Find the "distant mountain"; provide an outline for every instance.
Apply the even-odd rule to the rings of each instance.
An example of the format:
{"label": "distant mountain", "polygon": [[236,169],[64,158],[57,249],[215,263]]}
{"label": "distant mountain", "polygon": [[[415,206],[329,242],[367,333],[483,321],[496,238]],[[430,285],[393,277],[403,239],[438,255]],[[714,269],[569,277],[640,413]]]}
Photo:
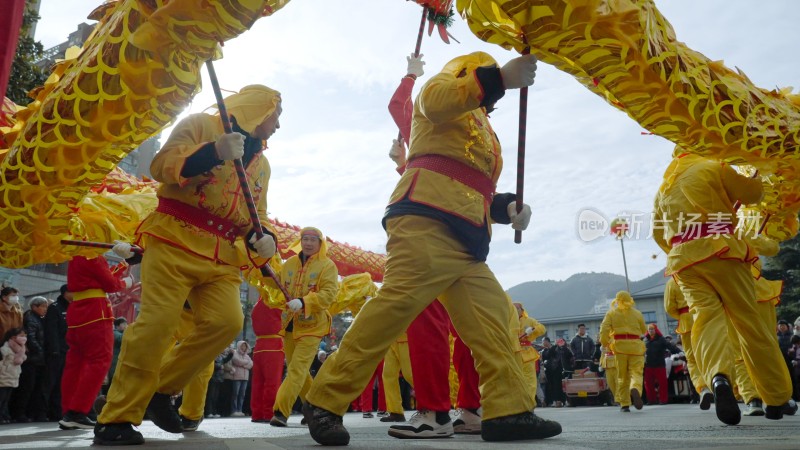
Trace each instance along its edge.
{"label": "distant mountain", "polygon": [[[575,274],[563,281],[550,280],[525,282],[509,289],[508,293],[514,301],[521,302],[534,318],[541,319],[590,314],[594,311],[595,303],[613,298],[617,291],[626,289],[624,276],[610,273],[592,273]],[[660,295],[663,291],[666,280],[662,270],[648,277],[631,283],[631,290],[634,297],[644,295]]]}

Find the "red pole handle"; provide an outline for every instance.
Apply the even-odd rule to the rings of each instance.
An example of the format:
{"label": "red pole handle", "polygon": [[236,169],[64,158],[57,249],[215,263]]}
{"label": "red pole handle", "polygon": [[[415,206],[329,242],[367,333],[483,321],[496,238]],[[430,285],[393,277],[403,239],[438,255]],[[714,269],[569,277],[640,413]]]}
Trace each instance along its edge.
{"label": "red pole handle", "polygon": [[[517,213],[521,213],[523,206],[524,179],[525,161],[525,148],[526,136],[527,114],[528,87],[527,86],[520,89],[519,111],[518,155],[517,162],[516,206]],[[518,244],[522,242],[522,230],[515,230],[514,242]],[[521,54],[526,55],[530,53],[530,48],[526,47]]]}
{"label": "red pole handle", "polygon": [[[241,190],[244,197],[255,233],[257,239],[261,239],[264,235],[254,200],[248,183],[247,176],[243,163],[241,159],[235,159],[234,163]],[[227,111],[213,64],[211,60],[207,60],[206,63],[211,83],[216,99],[219,112],[226,135],[232,133],[232,129]],[[260,268],[262,275],[268,276],[274,281],[285,297],[287,302],[292,300],[291,296],[279,279],[268,263]]]}

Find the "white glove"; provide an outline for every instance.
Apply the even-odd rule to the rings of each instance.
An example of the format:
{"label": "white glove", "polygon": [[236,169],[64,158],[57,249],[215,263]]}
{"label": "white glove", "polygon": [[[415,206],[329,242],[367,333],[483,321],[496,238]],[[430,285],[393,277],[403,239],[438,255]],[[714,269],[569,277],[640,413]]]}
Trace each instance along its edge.
{"label": "white glove", "polygon": [[533,327],[527,326],[524,331],[526,335],[530,335],[533,331]]}
{"label": "white glove", "polygon": [[304,308],[303,307],[303,302],[300,298],[295,298],[287,303],[288,308],[293,312],[297,312]]}
{"label": "white glove", "polygon": [[536,64],[537,60],[535,56],[530,54],[520,56],[510,60],[500,69],[505,89],[516,89],[529,86],[534,83],[535,73],[537,68]]}
{"label": "white glove", "polygon": [[112,248],[112,252],[123,259],[127,259],[133,257],[135,253],[130,249],[132,248],[130,244],[115,239],[114,244],[115,244]]}
{"label": "white glove", "polygon": [[132,286],[134,281],[132,277],[129,276],[122,278],[122,282],[123,281],[125,285],[125,289],[130,289]]}
{"label": "white glove", "polygon": [[225,134],[219,137],[215,143],[216,155],[218,159],[225,161],[238,159],[242,157],[244,153],[244,148],[245,136],[240,133],[234,132]]}
{"label": "white glove", "polygon": [[510,202],[507,207],[507,211],[509,216],[511,220],[512,228],[520,231],[525,230],[528,226],[532,215],[531,210],[529,205],[523,203],[522,211],[517,214],[516,206],[516,202]]}
{"label": "white glove", "polygon": [[266,234],[260,239],[256,240],[256,236],[254,233],[249,242],[255,249],[259,257],[266,259],[271,258],[276,252],[276,244],[274,238],[270,235]]}
{"label": "white glove", "polygon": [[411,74],[418,78],[424,75],[423,64],[424,66],[426,62],[422,61],[422,54],[416,56],[412,53],[407,59],[408,66],[407,67],[407,74]]}
{"label": "white glove", "polygon": [[399,166],[401,166],[405,164],[406,157],[405,152],[405,148],[402,142],[397,139],[393,139],[392,146],[389,153],[390,158]]}

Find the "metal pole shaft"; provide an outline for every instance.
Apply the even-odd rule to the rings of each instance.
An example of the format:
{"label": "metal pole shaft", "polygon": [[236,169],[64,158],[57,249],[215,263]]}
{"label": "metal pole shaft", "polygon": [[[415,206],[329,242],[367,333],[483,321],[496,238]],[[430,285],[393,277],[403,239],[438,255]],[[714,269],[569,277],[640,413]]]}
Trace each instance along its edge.
{"label": "metal pole shaft", "polygon": [[622,251],[623,262],[625,274],[626,287],[628,292],[630,293],[630,288],[628,272],[627,267],[626,258],[623,239],[620,238],[621,247]]}

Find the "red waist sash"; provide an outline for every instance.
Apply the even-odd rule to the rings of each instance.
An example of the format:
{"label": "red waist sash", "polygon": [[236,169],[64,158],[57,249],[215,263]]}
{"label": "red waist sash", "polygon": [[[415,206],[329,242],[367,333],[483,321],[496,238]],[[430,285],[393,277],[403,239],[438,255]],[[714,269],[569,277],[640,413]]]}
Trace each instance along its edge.
{"label": "red waist sash", "polygon": [[477,191],[483,195],[487,201],[491,201],[495,191],[495,185],[492,179],[488,177],[478,170],[456,160],[440,155],[421,155],[408,162],[406,169],[416,168],[420,168],[432,171],[449,177]]}
{"label": "red waist sash", "polygon": [[241,235],[243,230],[233,222],[227,219],[216,216],[204,210],[173,199],[159,197],[159,203],[156,211],[176,218],[228,241],[233,243],[238,236]]}

